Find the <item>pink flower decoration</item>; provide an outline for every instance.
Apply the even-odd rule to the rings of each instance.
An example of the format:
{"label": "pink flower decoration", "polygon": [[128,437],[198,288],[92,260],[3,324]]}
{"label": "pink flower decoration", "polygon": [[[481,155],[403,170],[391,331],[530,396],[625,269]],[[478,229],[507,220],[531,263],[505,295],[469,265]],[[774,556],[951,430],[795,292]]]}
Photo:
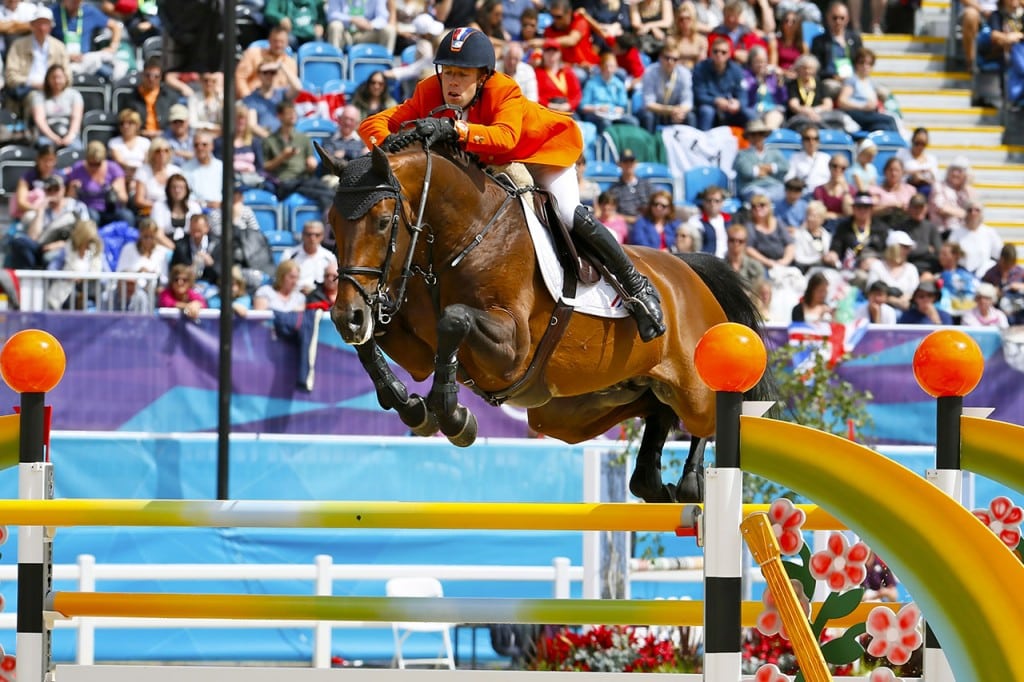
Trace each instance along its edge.
{"label": "pink flower decoration", "polygon": [[880,667],[871,672],[868,678],[868,682],[902,682],[901,678],[896,677],[890,668]]}
{"label": "pink flower decoration", "polygon": [[804,545],[804,540],[802,534],[802,527],[806,520],[806,515],[804,511],[795,507],[789,499],[779,498],[771,504],[768,514],[771,520],[773,531],[778,539],[782,555],[798,555]]}
{"label": "pink flower decoration", "polygon": [[0,525],[0,546],[6,543],[9,537],[9,531],[7,525]]}
{"label": "pink flower decoration", "polygon": [[908,662],[913,651],[920,647],[923,640],[917,626],[920,619],[920,610],[912,603],[906,605],[896,613],[884,606],[877,607],[871,610],[866,621],[866,631],[873,638],[866,650],[869,655],[878,658],[886,657],[893,665],[902,665]]}
{"label": "pink flower decoration", "polygon": [[[777,634],[789,641],[789,637],[779,613],[775,599],[769,588],[765,588],[762,598],[765,608],[758,616],[756,624],[757,629],[765,636],[771,636]],[[809,617],[811,612],[810,600],[805,594],[802,583],[795,579],[789,580],[793,586],[805,616]]]}
{"label": "pink flower decoration", "polygon": [[818,580],[825,580],[832,591],[840,592],[858,586],[865,580],[867,574],[866,562],[870,555],[870,549],[863,543],[859,542],[850,547],[843,533],[833,532],[828,539],[826,550],[812,555],[809,568],[812,576]]}
{"label": "pink flower decoration", "polygon": [[767,664],[760,667],[755,674],[754,678],[754,682],[790,682],[790,678],[781,672],[775,664]]}
{"label": "pink flower decoration", "polygon": [[976,509],[971,512],[984,523],[1012,550],[1016,549],[1021,539],[1020,525],[1024,515],[1024,510],[1014,505],[1010,499],[1004,496],[996,496],[991,502],[988,509]]}

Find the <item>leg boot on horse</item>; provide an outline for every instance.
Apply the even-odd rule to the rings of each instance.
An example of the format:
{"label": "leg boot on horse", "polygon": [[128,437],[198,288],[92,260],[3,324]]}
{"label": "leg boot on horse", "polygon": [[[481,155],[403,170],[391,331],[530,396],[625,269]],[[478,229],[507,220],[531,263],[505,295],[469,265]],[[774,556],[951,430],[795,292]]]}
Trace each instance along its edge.
{"label": "leg boot on horse", "polygon": [[581,205],[574,210],[573,233],[602,264],[608,269],[625,291],[628,296],[625,301],[626,307],[635,318],[640,336],[645,343],[665,333],[666,329],[664,324],[660,298],[656,290],[649,280],[638,272],[615,239],[611,231],[594,218],[588,209]]}

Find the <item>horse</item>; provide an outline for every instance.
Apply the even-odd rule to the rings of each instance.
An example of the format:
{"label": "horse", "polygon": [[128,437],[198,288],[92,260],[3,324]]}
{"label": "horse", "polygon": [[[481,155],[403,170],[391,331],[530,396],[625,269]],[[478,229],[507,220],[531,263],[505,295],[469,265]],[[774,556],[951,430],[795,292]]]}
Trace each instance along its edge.
{"label": "horse", "polygon": [[[495,405],[506,404],[526,408],[529,425],[537,432],[572,444],[596,437],[633,418],[643,419],[643,434],[629,486],[632,494],[648,502],[701,502],[704,495],[703,448],[715,429],[715,395],[698,377],[693,362],[694,348],[706,330],[723,321],[739,322],[763,334],[761,318],[742,280],[724,261],[709,254],[676,255],[642,247],[625,247],[635,266],[655,284],[662,298],[667,332],[649,343],[641,343],[632,317],[606,319],[584,314],[560,314],[554,297],[544,285],[518,192],[504,185],[482,167],[480,159],[456,147],[415,144],[388,154],[378,147],[343,167],[318,148],[326,171],[338,176],[337,192],[327,215],[337,242],[339,290],[330,315],[344,342],[353,345],[384,409],[394,409],[415,435],[429,436],[440,430],[455,446],[470,446],[477,434],[476,418],[457,400],[460,383]],[[680,421],[693,437],[682,475],[675,484],[661,481],[661,453],[668,434]],[[411,395],[386,362],[382,350],[419,382],[433,376],[428,396]],[[771,398],[770,380],[764,379],[747,395],[752,399]]]}

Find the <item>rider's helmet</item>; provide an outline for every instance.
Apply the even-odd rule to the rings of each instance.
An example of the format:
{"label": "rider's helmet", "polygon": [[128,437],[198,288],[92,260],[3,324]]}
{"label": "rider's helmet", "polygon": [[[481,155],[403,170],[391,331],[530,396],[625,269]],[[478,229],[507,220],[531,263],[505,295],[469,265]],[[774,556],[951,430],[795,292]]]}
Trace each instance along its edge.
{"label": "rider's helmet", "polygon": [[451,30],[442,40],[435,54],[434,62],[435,66],[449,65],[470,68],[484,68],[488,74],[494,72],[496,61],[494,48],[489,38],[478,29],[466,27],[460,27]]}

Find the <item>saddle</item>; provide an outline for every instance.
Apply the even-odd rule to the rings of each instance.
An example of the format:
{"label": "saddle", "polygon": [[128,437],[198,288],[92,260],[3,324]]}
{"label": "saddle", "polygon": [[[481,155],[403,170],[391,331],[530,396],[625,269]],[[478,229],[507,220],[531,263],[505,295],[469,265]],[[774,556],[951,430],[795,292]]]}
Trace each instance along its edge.
{"label": "saddle", "polygon": [[585,254],[581,254],[573,241],[570,229],[559,218],[553,202],[553,198],[547,190],[534,186],[532,176],[523,164],[517,162],[498,167],[488,166],[487,170],[498,183],[512,195],[530,195],[527,199],[539,221],[552,237],[560,265],[568,273],[572,273],[577,281],[587,285],[596,283],[601,277],[601,271]]}

